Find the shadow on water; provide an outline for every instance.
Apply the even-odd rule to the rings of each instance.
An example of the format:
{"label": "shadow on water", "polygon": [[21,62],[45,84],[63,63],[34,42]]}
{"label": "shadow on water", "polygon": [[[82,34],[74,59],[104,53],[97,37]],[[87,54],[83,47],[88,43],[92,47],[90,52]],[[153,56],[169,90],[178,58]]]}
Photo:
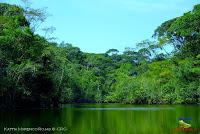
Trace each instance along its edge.
{"label": "shadow on water", "polygon": [[[178,120],[181,117],[188,117],[192,119],[190,122],[194,128],[199,128],[200,120],[200,107],[193,105],[134,105],[112,104],[68,104],[64,105],[62,109],[45,109],[23,110],[19,110],[7,112],[0,112],[0,119],[1,133],[5,133],[4,129],[5,127],[10,128],[18,127],[27,128],[54,128],[54,131],[45,131],[45,133],[53,133],[57,134],[61,133],[80,134],[170,134],[175,132],[174,130],[179,127]],[[17,133],[27,133],[28,132],[22,131]]]}

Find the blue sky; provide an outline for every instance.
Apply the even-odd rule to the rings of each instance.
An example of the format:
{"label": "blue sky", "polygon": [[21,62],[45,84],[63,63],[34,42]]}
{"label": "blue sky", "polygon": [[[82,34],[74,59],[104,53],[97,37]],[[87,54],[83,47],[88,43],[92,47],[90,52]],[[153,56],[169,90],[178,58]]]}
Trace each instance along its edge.
{"label": "blue sky", "polygon": [[[52,35],[53,37],[57,37],[57,42],[65,41],[66,42],[71,43],[75,46],[79,47],[82,51],[87,52],[102,53],[106,51],[111,48],[115,48],[121,51],[123,51],[125,47],[135,47],[136,43],[146,39],[150,39],[153,33],[155,28],[165,21],[175,17],[180,16],[185,12],[191,10],[194,5],[200,3],[198,0],[32,0],[32,7],[38,8],[47,7],[48,13],[52,15],[46,21],[42,26],[47,27],[54,26],[56,29]],[[10,3],[20,4],[20,0],[0,0],[0,1]],[[43,34],[41,31],[39,34]]]}

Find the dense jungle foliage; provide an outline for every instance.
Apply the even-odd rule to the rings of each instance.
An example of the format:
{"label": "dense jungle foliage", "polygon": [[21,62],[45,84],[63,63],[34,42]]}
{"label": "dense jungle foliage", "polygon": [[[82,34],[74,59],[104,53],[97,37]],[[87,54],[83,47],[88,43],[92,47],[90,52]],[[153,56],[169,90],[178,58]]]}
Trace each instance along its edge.
{"label": "dense jungle foliage", "polygon": [[196,104],[200,103],[200,5],[195,5],[193,10],[178,17],[165,22],[156,29],[153,36],[154,40],[145,40],[137,44],[137,48],[125,48],[124,53],[119,53],[118,49],[111,49],[104,53],[100,54],[82,52],[79,48],[67,43],[57,43],[49,40],[35,33],[32,22],[43,21],[45,18],[39,10],[25,9],[15,5],[11,5],[4,3],[0,3],[0,108],[7,108],[32,107],[56,107],[63,103],[77,103],[84,102],[105,103],[109,102],[114,103],[154,104]]}

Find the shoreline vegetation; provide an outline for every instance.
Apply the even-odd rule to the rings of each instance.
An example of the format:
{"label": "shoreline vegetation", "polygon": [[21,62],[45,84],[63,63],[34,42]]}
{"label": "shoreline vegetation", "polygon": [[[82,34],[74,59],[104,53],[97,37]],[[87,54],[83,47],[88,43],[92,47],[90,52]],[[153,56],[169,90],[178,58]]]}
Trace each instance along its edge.
{"label": "shoreline vegetation", "polygon": [[[142,108],[146,109],[146,108],[154,106],[155,109],[159,110],[163,109],[159,107],[167,106],[166,107],[166,109],[170,109],[169,106],[199,106],[200,104],[140,104],[124,103],[107,103],[103,102],[99,103],[93,102],[95,103],[87,103],[81,102],[83,103],[79,103],[73,102],[75,103],[67,103],[59,104],[59,106],[55,107],[46,107],[48,106],[44,107],[39,106],[33,107],[23,107],[7,108],[9,107],[0,109],[0,112],[8,111],[10,112],[17,111],[28,110],[26,111],[35,110],[57,110],[61,109],[66,108],[66,106],[66,105],[71,106],[74,108],[80,109],[81,107],[79,106],[83,105],[87,105],[91,106],[94,105],[98,106],[99,104],[99,106],[103,105],[101,106],[108,105],[121,105],[125,106],[125,107],[106,107],[107,108],[103,107],[99,107],[85,108],[83,106],[83,109],[89,109],[93,110],[97,109],[96,110],[102,109],[106,108],[104,109],[115,110],[122,110],[126,109],[126,107],[126,106],[131,106],[129,105],[134,106],[130,108],[133,109],[134,110],[135,105],[137,110],[138,106],[140,106],[141,110]],[[77,105],[79,107],[73,107],[76,106]],[[72,107],[67,107],[67,108],[71,108]],[[129,108],[130,107],[127,107],[128,110]]]}
{"label": "shoreline vegetation", "polygon": [[[156,28],[153,36],[155,40],[144,40],[137,44],[137,48],[125,48],[124,53],[119,53],[118,49],[111,49],[104,53],[100,54],[88,53],[82,52],[79,48],[67,43],[57,43],[35,33],[36,28],[40,23],[44,21],[46,17],[43,10],[29,8],[23,8],[16,5],[12,5],[4,3],[0,3],[0,109],[6,109],[40,107],[41,108],[58,107],[64,103],[112,103],[147,104],[200,104],[200,5],[195,5],[192,11],[185,13],[181,16],[165,22]],[[52,29],[46,29],[47,32]]]}

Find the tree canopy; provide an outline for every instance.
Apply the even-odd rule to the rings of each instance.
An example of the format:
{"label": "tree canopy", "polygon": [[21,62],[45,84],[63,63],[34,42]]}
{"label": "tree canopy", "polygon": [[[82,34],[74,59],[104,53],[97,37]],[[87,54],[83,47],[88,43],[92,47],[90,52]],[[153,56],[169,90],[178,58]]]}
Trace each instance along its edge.
{"label": "tree canopy", "polygon": [[[86,53],[82,52],[79,47],[75,47],[71,44],[63,42],[59,44],[34,33],[36,29],[33,29],[33,24],[37,20],[44,21],[45,17],[41,14],[40,10],[24,9],[18,6],[0,3],[0,93],[0,107],[5,108],[32,107],[56,107],[63,103],[79,102],[94,102],[99,103],[104,102],[146,104],[195,104],[200,103],[200,10],[200,5],[196,5],[192,11],[186,13],[181,16],[165,22],[155,30],[155,41],[145,40],[137,44],[137,48],[126,48],[122,54],[118,50],[113,48],[102,54]],[[173,53],[168,52],[168,46],[173,46]]]}

